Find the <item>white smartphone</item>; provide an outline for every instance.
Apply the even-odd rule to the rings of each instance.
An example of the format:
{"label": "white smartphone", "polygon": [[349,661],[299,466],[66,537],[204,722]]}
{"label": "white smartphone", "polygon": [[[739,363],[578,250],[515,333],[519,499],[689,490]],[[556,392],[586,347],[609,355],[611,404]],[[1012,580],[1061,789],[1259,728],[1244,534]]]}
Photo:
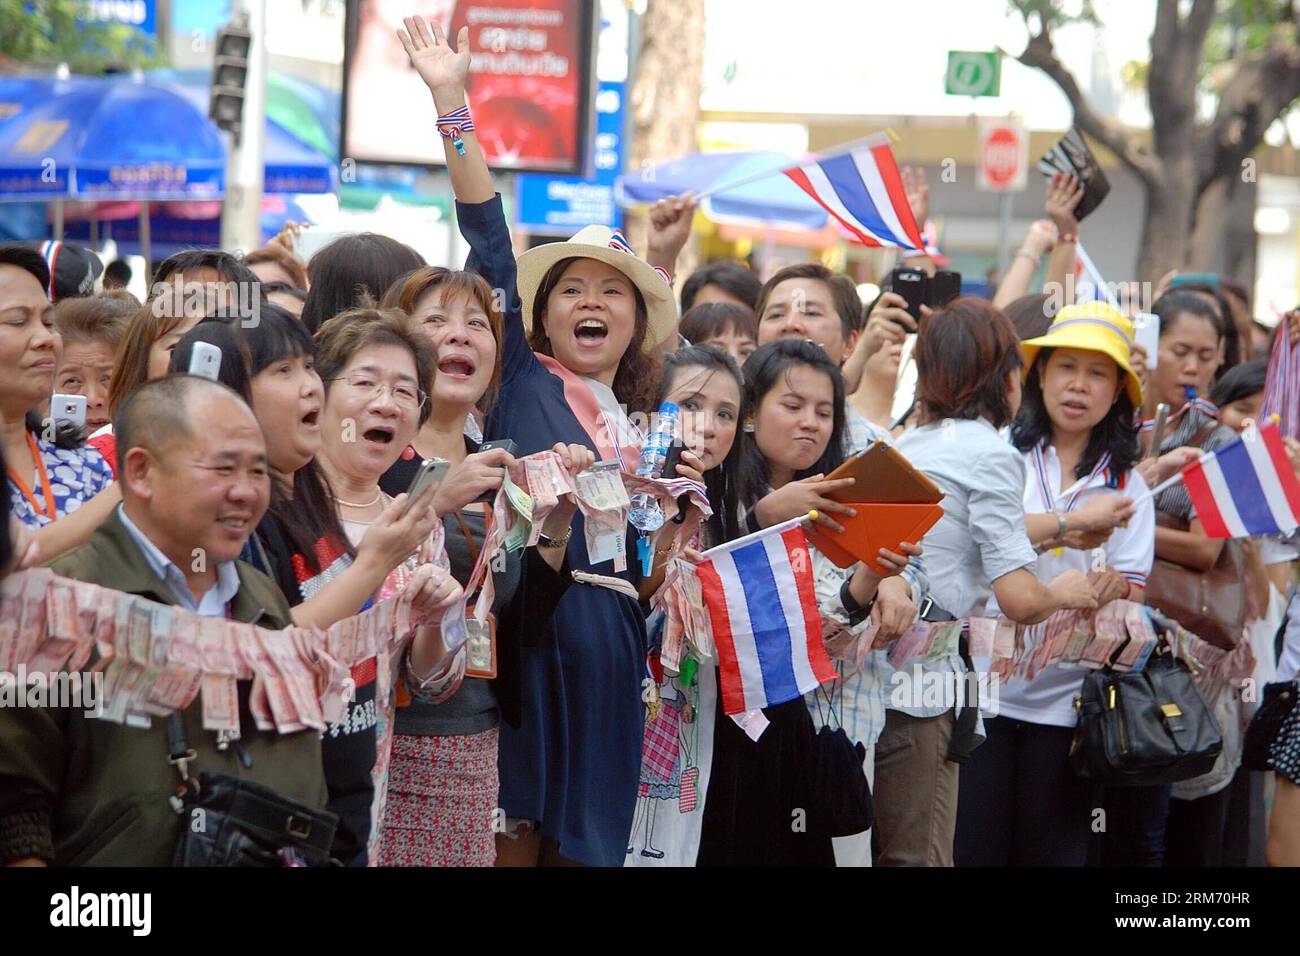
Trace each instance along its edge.
{"label": "white smartphone", "polygon": [[1148,369],[1156,369],[1158,357],[1158,345],[1160,333],[1160,317],[1153,313],[1142,312],[1136,315],[1133,320],[1135,343],[1143,346],[1146,352],[1146,365]]}
{"label": "white smartphone", "polygon": [[79,428],[84,428],[86,420],[87,406],[87,400],[85,396],[56,393],[52,395],[50,407],[50,417],[54,422],[69,421]]}
{"label": "white smartphone", "polygon": [[407,491],[407,497],[403,505],[401,516],[405,515],[410,509],[416,500],[421,497],[428,486],[440,484],[448,469],[450,464],[447,460],[436,458],[423,460]]}
{"label": "white smartphone", "polygon": [[222,355],[220,348],[209,343],[198,342],[193,344],[188,370],[189,374],[200,376],[216,382],[219,378]]}
{"label": "white smartphone", "polygon": [[355,230],[323,229],[314,227],[303,229],[296,238],[294,251],[299,260],[307,264],[316,252],[336,239],[346,235],[355,235]]}

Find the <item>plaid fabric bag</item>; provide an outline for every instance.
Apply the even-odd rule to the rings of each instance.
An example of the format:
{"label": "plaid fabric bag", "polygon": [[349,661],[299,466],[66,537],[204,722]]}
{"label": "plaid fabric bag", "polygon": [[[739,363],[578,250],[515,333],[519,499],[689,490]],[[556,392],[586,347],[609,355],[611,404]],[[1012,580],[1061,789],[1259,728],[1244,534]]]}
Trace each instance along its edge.
{"label": "plaid fabric bag", "polygon": [[680,785],[679,808],[679,813],[689,813],[694,811],[698,802],[698,783],[699,771],[697,767],[690,767],[682,772]]}

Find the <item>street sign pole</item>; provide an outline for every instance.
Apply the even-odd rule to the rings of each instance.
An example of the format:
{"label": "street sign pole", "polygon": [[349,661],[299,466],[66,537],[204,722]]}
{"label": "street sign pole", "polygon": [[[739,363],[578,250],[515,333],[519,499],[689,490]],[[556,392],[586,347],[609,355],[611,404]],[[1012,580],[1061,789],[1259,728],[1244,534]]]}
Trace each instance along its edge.
{"label": "street sign pole", "polygon": [[232,17],[244,12],[251,37],[245,93],[239,130],[232,138],[227,164],[225,197],[221,221],[221,248],[230,251],[240,250],[251,251],[261,245],[260,215],[264,180],[263,144],[264,140],[266,100],[266,0],[233,0]]}
{"label": "street sign pole", "polygon": [[1012,207],[1012,196],[1010,192],[1004,191],[999,194],[998,253],[998,275],[999,283],[1005,278],[1010,262],[1009,238]]}

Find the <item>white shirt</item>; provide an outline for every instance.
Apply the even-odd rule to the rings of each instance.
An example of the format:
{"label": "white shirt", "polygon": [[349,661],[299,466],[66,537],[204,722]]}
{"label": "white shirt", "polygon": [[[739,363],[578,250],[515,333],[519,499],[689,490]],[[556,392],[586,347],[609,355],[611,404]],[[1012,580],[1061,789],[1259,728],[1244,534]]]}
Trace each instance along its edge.
{"label": "white shirt", "polygon": [[945,514],[921,541],[932,600],[957,619],[983,614],[992,593],[990,582],[1020,568],[1033,566],[1036,556],[1025,529],[1023,499],[1026,469],[1021,455],[1006,443],[988,420],[948,420],[919,427],[902,434],[897,443],[898,450],[940,487],[945,496],[941,504]]}
{"label": "white shirt", "polygon": [[[945,421],[912,429],[898,438],[897,449],[941,488],[945,495],[941,505],[945,514],[921,540],[930,599],[958,619],[981,613],[991,593],[990,581],[1032,563],[1035,555],[1024,528],[1024,513],[1020,502],[1024,468],[1020,457],[985,419]],[[936,717],[952,709],[958,703],[922,704],[924,685],[934,674],[960,678],[967,671],[959,655],[911,663],[901,675],[888,663],[886,650],[876,651],[883,680],[891,689],[887,707],[917,718]]]}
{"label": "white shirt", "polygon": [[[1070,569],[1087,574],[1097,563],[1120,572],[1131,583],[1144,588],[1154,559],[1155,519],[1154,500],[1149,498],[1140,501],[1127,527],[1116,528],[1098,552],[1073,549],[1052,549],[1038,556],[1034,573],[1045,584]],[[1148,487],[1137,471],[1129,470],[1122,487],[1107,487],[1112,478],[1109,469],[1095,470],[1079,489],[1072,474],[1062,481],[1059,459],[1052,445],[1046,445],[1037,461],[1033,450],[1022,455],[1026,474],[1023,502],[1025,514],[1062,513],[1080,508],[1093,496],[1118,493],[1136,500],[1147,494]],[[1000,686],[999,715],[1032,723],[1073,728],[1077,721],[1073,702],[1080,689],[1085,671],[1053,662],[1029,682],[1018,677]],[[1028,642],[1041,637],[1042,624],[1031,627],[1025,636]],[[989,600],[988,615],[1000,614],[995,597]]]}
{"label": "white shirt", "polygon": [[846,457],[850,457],[864,451],[876,441],[881,440],[890,445],[894,444],[893,438],[888,431],[865,418],[853,405],[846,400],[845,407],[845,423],[844,442]]}
{"label": "white shirt", "polygon": [[129,518],[121,504],[117,506],[118,517],[137,545],[152,571],[168,585],[180,606],[201,616],[225,617],[229,603],[239,591],[240,583],[235,562],[230,560],[218,562],[216,566],[216,584],[196,600],[189,587],[186,577],[179,567],[158,548]]}

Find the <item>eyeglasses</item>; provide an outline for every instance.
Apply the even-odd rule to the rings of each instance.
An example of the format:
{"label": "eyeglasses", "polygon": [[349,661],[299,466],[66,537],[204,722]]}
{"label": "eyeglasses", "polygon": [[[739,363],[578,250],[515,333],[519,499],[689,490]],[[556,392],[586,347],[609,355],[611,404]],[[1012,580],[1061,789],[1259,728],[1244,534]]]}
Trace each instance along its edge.
{"label": "eyeglasses", "polygon": [[354,375],[327,380],[331,382],[344,382],[347,386],[363,396],[367,400],[372,400],[381,396],[385,390],[391,393],[394,402],[400,407],[407,410],[416,410],[423,407],[427,399],[427,395],[423,390],[408,384],[391,385],[378,381],[372,376],[363,374]]}

